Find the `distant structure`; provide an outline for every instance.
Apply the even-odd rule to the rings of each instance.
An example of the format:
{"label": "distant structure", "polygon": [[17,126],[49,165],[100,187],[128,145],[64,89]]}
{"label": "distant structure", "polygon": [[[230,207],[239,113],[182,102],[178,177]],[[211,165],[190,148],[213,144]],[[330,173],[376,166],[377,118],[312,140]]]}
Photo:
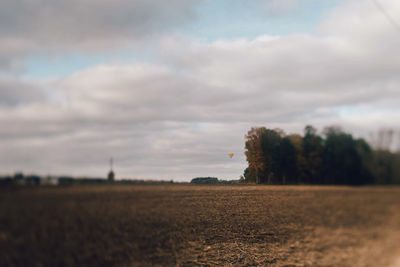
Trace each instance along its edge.
{"label": "distant structure", "polygon": [[57,177],[52,176],[48,176],[46,177],[42,177],[40,180],[40,185],[45,186],[55,186],[59,185],[60,179]]}
{"label": "distant structure", "polygon": [[190,183],[195,184],[217,184],[219,182],[218,178],[212,177],[196,177],[198,178],[193,178]]}
{"label": "distant structure", "polygon": [[110,161],[110,172],[109,170],[107,178],[109,182],[114,182],[115,176],[115,174],[113,170],[113,159],[111,156]]}

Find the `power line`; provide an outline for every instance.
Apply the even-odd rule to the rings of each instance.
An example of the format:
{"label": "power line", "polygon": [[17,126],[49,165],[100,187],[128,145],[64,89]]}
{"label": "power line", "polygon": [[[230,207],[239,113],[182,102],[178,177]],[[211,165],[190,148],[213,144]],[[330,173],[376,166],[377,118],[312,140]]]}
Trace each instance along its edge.
{"label": "power line", "polygon": [[380,12],[384,15],[389,22],[390,23],[394,26],[394,28],[400,32],[400,26],[396,20],[394,19],[393,18],[385,9],[378,1],[379,0],[372,0],[372,1]]}

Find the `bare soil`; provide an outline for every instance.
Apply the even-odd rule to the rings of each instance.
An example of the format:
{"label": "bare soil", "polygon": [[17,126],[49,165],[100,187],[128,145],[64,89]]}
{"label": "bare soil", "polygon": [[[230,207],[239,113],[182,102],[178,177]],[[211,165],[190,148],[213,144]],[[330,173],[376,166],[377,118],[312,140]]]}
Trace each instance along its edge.
{"label": "bare soil", "polygon": [[0,191],[0,266],[191,266],[389,266],[394,267],[400,265],[400,187],[336,187],[296,186],[213,186],[179,185],[137,185],[131,186],[109,185],[105,186],[85,186],[42,188],[26,188]]}

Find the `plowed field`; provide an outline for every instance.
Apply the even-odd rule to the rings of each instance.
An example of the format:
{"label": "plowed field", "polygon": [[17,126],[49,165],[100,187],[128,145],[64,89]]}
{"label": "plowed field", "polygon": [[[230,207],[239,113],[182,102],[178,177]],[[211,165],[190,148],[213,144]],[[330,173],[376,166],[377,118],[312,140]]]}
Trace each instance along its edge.
{"label": "plowed field", "polygon": [[185,185],[139,185],[129,186],[82,186],[43,188],[26,188],[10,191],[0,191],[0,266],[213,266],[217,265],[234,266],[396,266],[400,263],[400,187],[367,187],[257,186],[207,186]]}

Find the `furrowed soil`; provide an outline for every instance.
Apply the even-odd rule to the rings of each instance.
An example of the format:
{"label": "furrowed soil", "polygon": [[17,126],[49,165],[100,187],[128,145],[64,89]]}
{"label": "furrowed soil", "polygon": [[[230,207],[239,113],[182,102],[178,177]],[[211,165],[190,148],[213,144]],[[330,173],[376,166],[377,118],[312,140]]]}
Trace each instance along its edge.
{"label": "furrowed soil", "polygon": [[43,188],[21,188],[17,190],[0,190],[0,266],[200,266],[387,266],[391,267],[400,266],[400,187],[365,187],[245,186],[148,185],[135,185],[131,186],[109,185],[105,186],[82,186]]}

